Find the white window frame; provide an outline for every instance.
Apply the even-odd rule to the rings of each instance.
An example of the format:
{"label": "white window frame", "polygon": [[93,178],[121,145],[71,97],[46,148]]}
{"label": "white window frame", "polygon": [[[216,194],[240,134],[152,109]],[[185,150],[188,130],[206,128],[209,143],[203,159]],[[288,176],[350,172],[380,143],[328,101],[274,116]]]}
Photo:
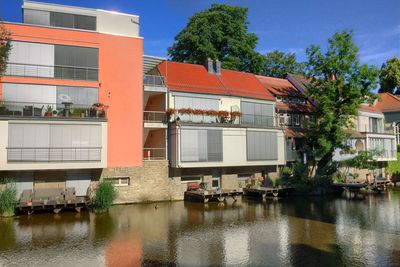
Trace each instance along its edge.
{"label": "white window frame", "polygon": [[300,114],[293,114],[293,125],[296,126],[300,126]]}
{"label": "white window frame", "polygon": [[[187,176],[181,176],[181,184],[185,184],[195,182],[201,183],[203,181],[203,177],[202,176],[192,175],[194,176],[189,175]],[[184,181],[182,181],[182,178],[193,178],[193,179]],[[199,178],[197,179],[194,178]]]}
{"label": "white window frame", "polygon": [[[126,187],[130,185],[130,177],[124,176],[120,176],[122,177],[109,177],[105,178],[106,180],[111,182],[114,187]],[[116,180],[119,182],[117,183],[112,183],[112,181],[114,181]],[[122,182],[123,180],[127,180],[127,183]]]}

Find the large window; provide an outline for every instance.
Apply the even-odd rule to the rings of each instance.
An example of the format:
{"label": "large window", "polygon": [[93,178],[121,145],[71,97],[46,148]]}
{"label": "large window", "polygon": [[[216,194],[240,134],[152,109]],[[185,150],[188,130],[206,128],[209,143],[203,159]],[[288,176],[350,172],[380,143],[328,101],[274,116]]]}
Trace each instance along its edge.
{"label": "large window", "polygon": [[219,162],[223,160],[223,149],[222,130],[206,129],[181,129],[181,162]]}
{"label": "large window", "polygon": [[87,80],[98,81],[98,48],[59,45],[13,41],[6,69],[6,75],[14,76],[37,77],[80,80]]}
{"label": "large window", "polygon": [[270,160],[277,160],[278,147],[277,146],[277,134],[272,132],[254,131],[248,130],[247,133],[247,161]]}
{"label": "large window", "polygon": [[87,125],[47,124],[18,124],[9,124],[8,157],[9,161],[37,162],[44,161],[101,161],[101,125]]}
{"label": "large window", "polygon": [[[175,96],[175,109],[187,108],[205,110],[214,110],[219,111],[219,99],[211,98],[190,97],[188,96]],[[205,122],[210,122],[214,121],[215,123],[215,118],[210,116],[202,115],[195,115],[189,114],[191,115],[185,114],[187,115],[179,114],[180,118],[182,121]]]}
{"label": "large window", "polygon": [[79,15],[67,13],[54,12],[50,11],[42,11],[38,10],[24,9],[24,23],[30,24],[50,26],[59,27],[79,29],[87,30],[96,31],[96,16]]}
{"label": "large window", "polygon": [[73,107],[78,107],[82,106],[87,107],[98,102],[98,89],[93,87],[82,87],[60,86],[37,85],[25,84],[3,83],[3,100],[5,105],[18,106],[20,104],[23,106],[35,103],[46,105],[47,104],[60,104],[64,102],[71,102]]}
{"label": "large window", "polygon": [[241,110],[243,114],[242,117],[242,124],[246,125],[259,126],[274,126],[274,106],[271,104],[265,104],[249,102],[242,101],[241,104]]}
{"label": "large window", "polygon": [[55,55],[54,59],[55,71],[55,77],[65,79],[90,80],[98,80],[98,49],[96,48],[81,47],[60,45],[55,45]]}

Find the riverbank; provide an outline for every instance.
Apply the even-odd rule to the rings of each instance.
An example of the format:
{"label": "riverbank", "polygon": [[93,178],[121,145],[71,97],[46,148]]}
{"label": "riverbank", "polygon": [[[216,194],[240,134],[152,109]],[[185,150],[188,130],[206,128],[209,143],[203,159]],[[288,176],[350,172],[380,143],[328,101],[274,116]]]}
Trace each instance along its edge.
{"label": "riverbank", "polygon": [[80,213],[40,214],[33,216],[22,215],[12,218],[0,219],[0,266],[53,266],[57,265],[94,266],[116,266],[141,264],[145,266],[173,265],[196,266],[229,266],[233,265],[250,266],[344,266],[395,266],[399,264],[400,224],[400,192],[390,190],[382,195],[368,194],[365,200],[350,201],[344,198],[322,197],[294,197],[274,199],[267,199],[262,202],[243,199],[236,202],[229,201],[224,205],[213,203],[162,202],[157,204],[141,204],[113,206],[108,213],[100,215],[84,211]]}

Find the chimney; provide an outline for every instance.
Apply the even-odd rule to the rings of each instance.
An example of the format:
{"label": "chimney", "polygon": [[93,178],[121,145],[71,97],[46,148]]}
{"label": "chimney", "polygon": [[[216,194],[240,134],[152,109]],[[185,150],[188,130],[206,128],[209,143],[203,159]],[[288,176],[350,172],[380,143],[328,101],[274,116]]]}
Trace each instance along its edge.
{"label": "chimney", "polygon": [[209,74],[214,74],[213,61],[211,58],[207,58],[206,64],[205,65],[207,69]]}
{"label": "chimney", "polygon": [[218,59],[216,60],[215,61],[215,66],[214,70],[216,75],[221,75],[221,63]]}

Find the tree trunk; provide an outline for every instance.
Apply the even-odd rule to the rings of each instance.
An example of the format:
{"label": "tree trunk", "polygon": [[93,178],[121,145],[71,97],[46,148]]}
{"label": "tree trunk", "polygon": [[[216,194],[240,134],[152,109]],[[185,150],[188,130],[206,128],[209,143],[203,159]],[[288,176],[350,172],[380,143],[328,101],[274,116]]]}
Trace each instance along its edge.
{"label": "tree trunk", "polygon": [[332,161],[333,153],[335,151],[331,150],[323,156],[318,162],[317,164],[316,175],[319,175],[323,173]]}

